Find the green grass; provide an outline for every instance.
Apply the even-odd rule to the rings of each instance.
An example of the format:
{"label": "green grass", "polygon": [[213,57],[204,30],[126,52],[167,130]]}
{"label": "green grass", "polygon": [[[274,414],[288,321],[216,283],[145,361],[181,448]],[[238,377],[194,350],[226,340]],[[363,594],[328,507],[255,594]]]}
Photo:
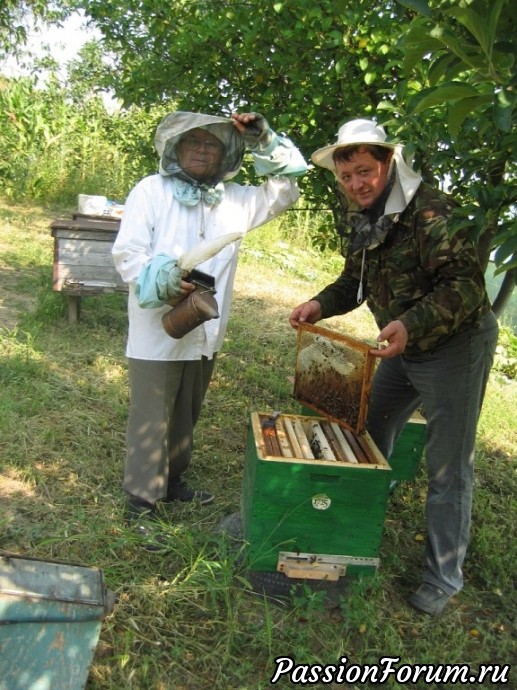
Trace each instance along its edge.
{"label": "green grass", "polygon": [[[341,600],[323,600],[321,591],[298,590],[289,601],[269,600],[253,592],[233,543],[215,531],[224,516],[239,510],[247,428],[250,411],[299,411],[291,393],[297,340],[286,319],[292,307],[311,296],[341,269],[341,259],[332,255],[321,256],[309,247],[307,219],[264,227],[245,239],[229,329],[199,425],[189,482],[214,491],[217,502],[202,509],[186,505],[163,508],[163,529],[171,535],[171,548],[163,553],[145,552],[124,525],[121,483],[128,395],[124,351],[126,327],[125,297],[118,295],[83,298],[82,319],[76,327],[68,324],[65,297],[52,291],[52,241],[48,227],[55,214],[35,207],[10,206],[0,204],[0,320],[0,549],[28,556],[101,567],[109,588],[119,595],[114,611],[104,620],[87,690],[254,690],[268,688],[277,656],[292,656],[299,663],[337,663],[345,655],[352,664],[373,664],[382,656],[400,656],[402,663],[506,664],[515,661],[516,637],[514,576],[517,566],[515,530],[516,507],[517,383],[493,372],[480,424],[472,537],[466,567],[466,587],[438,620],[418,616],[404,604],[407,596],[420,581],[423,556],[425,473],[422,467],[415,481],[403,483],[389,499],[378,575],[370,581],[352,583]],[[354,314],[330,320],[328,326],[368,340],[377,334],[370,315],[362,308]],[[416,683],[413,688],[440,688],[444,685]],[[294,687],[286,680],[280,680],[276,688]],[[387,687],[402,687],[391,679]]]}

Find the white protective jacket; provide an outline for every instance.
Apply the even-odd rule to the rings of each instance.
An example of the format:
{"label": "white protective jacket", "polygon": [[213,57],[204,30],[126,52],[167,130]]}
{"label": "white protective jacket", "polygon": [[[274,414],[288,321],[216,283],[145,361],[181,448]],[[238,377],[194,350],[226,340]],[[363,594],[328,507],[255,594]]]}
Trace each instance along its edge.
{"label": "white protective jacket", "polygon": [[[116,267],[122,278],[129,286],[128,308],[129,328],[126,355],[135,359],[168,361],[197,360],[204,356],[211,358],[221,347],[227,329],[240,242],[228,245],[215,256],[196,268],[215,277],[216,296],[220,317],[206,322],[178,340],[171,338],[162,327],[162,315],[172,308],[167,304],[153,308],[141,308],[135,290],[135,285],[142,270],[160,253],[177,258],[203,241],[208,241],[232,232],[247,232],[278,216],[298,199],[299,193],[295,177],[306,172],[306,163],[289,139],[275,135],[267,149],[254,154],[256,169],[262,173],[269,171],[270,177],[259,187],[241,185],[231,182],[219,182],[216,186],[223,190],[221,203],[211,205],[201,199],[197,204],[183,203],[178,199],[178,180],[163,166],[165,150],[170,161],[171,147],[167,141],[156,142],[161,157],[160,168],[161,173],[145,178],[136,185],[127,198],[120,229],[113,248],[113,255]],[[223,123],[236,131],[230,119],[195,114],[179,113],[181,130],[173,133],[176,141],[181,133],[197,127],[204,127],[217,135],[217,128],[210,128],[210,124],[217,120],[217,127]],[[238,171],[226,171],[224,180]],[[235,155],[231,164],[235,168]]]}

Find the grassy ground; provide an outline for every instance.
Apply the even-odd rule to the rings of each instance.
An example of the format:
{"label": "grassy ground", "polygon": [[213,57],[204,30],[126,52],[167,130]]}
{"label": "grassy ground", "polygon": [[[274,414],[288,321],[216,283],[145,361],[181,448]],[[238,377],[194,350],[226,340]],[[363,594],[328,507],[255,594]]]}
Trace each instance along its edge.
{"label": "grassy ground", "polygon": [[[388,501],[381,554],[381,568],[373,580],[349,584],[340,600],[324,600],[321,592],[298,590],[290,600],[270,600],[252,591],[233,544],[215,531],[224,517],[239,510],[247,427],[250,411],[299,411],[292,394],[296,336],[286,321],[291,308],[317,291],[341,267],[338,257],[322,257],[307,248],[305,224],[279,233],[278,227],[265,228],[246,239],[236,283],[235,303],[228,333],[199,426],[189,483],[213,490],[218,500],[204,509],[175,505],[162,513],[172,546],[161,554],[144,551],[124,526],[121,485],[128,394],[124,353],[126,319],[123,295],[84,298],[80,325],[68,325],[65,298],[51,289],[53,247],[48,225],[57,212],[4,204],[0,205],[0,549],[32,557],[99,567],[119,601],[105,620],[87,685],[88,690],[260,690],[269,686],[279,656],[292,656],[298,664],[338,664],[343,656],[352,664],[373,664],[382,656],[400,657],[400,664],[469,664],[475,673],[479,664],[510,664],[516,661],[516,510],[517,384],[493,372],[480,425],[473,531],[466,567],[466,586],[438,620],[417,616],[404,601],[420,580],[423,557],[425,473],[422,467],[415,481],[402,484]],[[330,320],[328,326],[368,340],[377,334],[369,314],[361,308],[355,314]],[[445,683],[413,683],[414,688],[444,688]],[[484,687],[515,687],[515,672],[507,685],[485,682]],[[296,687],[284,677],[275,687]],[[392,676],[386,687],[401,687]],[[326,683],[310,687],[343,687]],[[356,688],[370,687],[356,680]]]}

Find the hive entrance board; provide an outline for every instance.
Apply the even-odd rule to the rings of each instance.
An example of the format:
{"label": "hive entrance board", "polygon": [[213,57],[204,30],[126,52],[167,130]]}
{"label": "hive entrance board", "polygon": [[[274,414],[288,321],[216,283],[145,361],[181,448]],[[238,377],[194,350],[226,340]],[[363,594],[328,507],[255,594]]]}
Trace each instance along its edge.
{"label": "hive entrance board", "polygon": [[364,430],[372,378],[375,366],[375,358],[370,352],[372,345],[354,339],[334,332],[330,330],[308,324],[300,324],[298,328],[294,395],[299,402],[358,434]]}

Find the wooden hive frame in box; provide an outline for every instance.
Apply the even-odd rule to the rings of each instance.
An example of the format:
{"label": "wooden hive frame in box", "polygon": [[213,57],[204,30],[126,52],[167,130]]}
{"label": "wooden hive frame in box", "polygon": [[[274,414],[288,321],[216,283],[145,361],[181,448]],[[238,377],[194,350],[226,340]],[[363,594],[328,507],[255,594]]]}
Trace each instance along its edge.
{"label": "wooden hive frame in box", "polygon": [[365,428],[368,403],[375,363],[375,357],[370,353],[371,345],[326,329],[308,324],[301,324],[298,330],[294,395],[299,402],[319,415],[320,419],[287,415],[261,416],[260,421],[262,431],[256,430],[262,440],[262,454],[264,458],[278,457],[356,463],[384,464],[385,460]]}
{"label": "wooden hive frame in box", "polygon": [[366,430],[357,435],[336,422],[323,417],[313,415],[307,416],[284,414],[251,413],[251,422],[257,441],[257,451],[261,460],[315,461],[319,463],[368,464],[381,468],[388,464]]}
{"label": "wooden hive frame in box", "polygon": [[361,433],[364,429],[373,374],[376,362],[375,357],[370,353],[371,345],[317,326],[302,324],[298,327],[297,342],[297,353],[294,396],[304,405],[348,428],[356,434]]}

